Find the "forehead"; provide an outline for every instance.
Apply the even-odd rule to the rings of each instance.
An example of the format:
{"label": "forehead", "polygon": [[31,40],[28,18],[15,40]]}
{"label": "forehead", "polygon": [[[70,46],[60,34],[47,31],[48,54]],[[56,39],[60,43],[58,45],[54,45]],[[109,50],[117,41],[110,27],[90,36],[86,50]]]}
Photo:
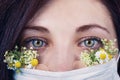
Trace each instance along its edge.
{"label": "forehead", "polygon": [[38,11],[34,17],[30,22],[31,25],[34,25],[39,26],[37,25],[45,26],[49,29],[51,29],[52,27],[52,29],[57,27],[58,28],[62,28],[63,30],[63,26],[65,29],[68,28],[72,30],[77,27],[80,26],[88,24],[97,24],[103,26],[107,28],[109,27],[110,32],[114,32],[113,28],[113,24],[111,18],[109,14],[109,12],[105,6],[98,0],[54,0],[50,2],[46,5],[40,10]]}
{"label": "forehead", "polygon": [[68,22],[71,25],[70,23],[73,23],[79,21],[79,25],[81,22],[82,24],[86,23],[84,24],[88,23],[88,24],[93,21],[94,22],[96,22],[96,19],[98,19],[100,24],[102,22],[106,23],[106,22],[110,24],[111,20],[111,16],[110,18],[109,13],[105,6],[99,1],[97,0],[54,0],[50,2],[43,8],[43,9],[39,11],[33,19],[36,21],[37,21],[37,23],[34,24],[37,24],[38,22],[39,20],[39,22],[44,21],[48,21],[50,18],[51,23],[55,23],[51,21],[53,20],[57,22],[58,20],[58,22],[61,21],[59,22],[64,23],[64,21]]}

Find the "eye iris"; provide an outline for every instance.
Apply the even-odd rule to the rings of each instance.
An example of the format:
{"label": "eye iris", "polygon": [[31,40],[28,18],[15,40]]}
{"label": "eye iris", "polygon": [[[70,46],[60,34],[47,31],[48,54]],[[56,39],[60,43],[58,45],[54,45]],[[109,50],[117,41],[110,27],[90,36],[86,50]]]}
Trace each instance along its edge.
{"label": "eye iris", "polygon": [[95,43],[95,41],[93,40],[87,40],[83,43],[85,43],[85,46],[89,47],[93,47]]}
{"label": "eye iris", "polygon": [[42,47],[44,43],[43,41],[39,40],[34,40],[32,43],[34,47]]}

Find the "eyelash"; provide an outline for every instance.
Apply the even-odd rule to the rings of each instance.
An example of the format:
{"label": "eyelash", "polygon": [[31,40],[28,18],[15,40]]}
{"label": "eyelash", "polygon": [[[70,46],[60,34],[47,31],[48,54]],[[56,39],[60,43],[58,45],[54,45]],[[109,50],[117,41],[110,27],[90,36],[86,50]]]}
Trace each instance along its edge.
{"label": "eyelash", "polygon": [[[103,45],[100,38],[92,36],[90,36],[81,38],[77,41],[78,43],[78,47],[81,47],[85,49],[97,49],[103,46]],[[32,37],[25,39],[23,42],[23,46],[27,47],[28,48],[33,47],[33,49],[37,49],[36,50],[45,48],[49,45],[49,41],[47,39],[43,38],[33,37]],[[35,42],[37,44],[35,47]],[[92,44],[91,45],[91,43],[92,43]]]}
{"label": "eyelash", "polygon": [[[97,49],[103,46],[101,39],[97,37],[92,36],[90,37],[86,37],[79,39],[78,43],[79,41],[78,45],[79,47],[83,47],[85,49]],[[91,43],[92,43],[92,44],[91,45]],[[87,46],[87,44],[88,44],[88,45]]]}
{"label": "eyelash", "polygon": [[37,49],[44,48],[48,46],[48,41],[46,39],[42,38],[38,38],[32,37],[34,38],[27,38],[27,39],[22,42],[24,42],[23,45],[28,48],[32,47],[33,49]]}

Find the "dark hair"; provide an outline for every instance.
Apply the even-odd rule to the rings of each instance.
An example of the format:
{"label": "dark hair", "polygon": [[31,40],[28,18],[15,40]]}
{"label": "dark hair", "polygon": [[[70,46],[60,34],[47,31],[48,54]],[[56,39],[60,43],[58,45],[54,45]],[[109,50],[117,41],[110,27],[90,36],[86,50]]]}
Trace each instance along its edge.
{"label": "dark hair", "polygon": [[[4,59],[4,55],[5,51],[13,48],[18,41],[18,37],[20,36],[20,32],[21,33],[23,28],[28,22],[35,14],[41,7],[42,9],[42,6],[46,4],[49,0],[0,0],[0,80],[13,80],[13,73],[14,75],[13,71],[7,69],[6,65],[3,61]],[[103,4],[107,7],[111,15],[115,28],[118,41],[118,44],[120,50],[120,22],[119,24],[120,20],[120,0],[102,0]],[[120,73],[120,71],[118,68],[118,72]],[[119,62],[120,64],[120,61]]]}

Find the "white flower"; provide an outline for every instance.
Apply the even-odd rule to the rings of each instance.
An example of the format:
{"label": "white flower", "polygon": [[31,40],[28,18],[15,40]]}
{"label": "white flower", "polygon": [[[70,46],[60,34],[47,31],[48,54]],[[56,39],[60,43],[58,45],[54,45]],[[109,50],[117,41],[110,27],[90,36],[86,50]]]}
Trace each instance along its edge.
{"label": "white flower", "polygon": [[34,67],[30,64],[29,64],[25,66],[25,68],[30,69],[32,69]]}
{"label": "white flower", "polygon": [[7,65],[8,69],[17,70],[20,68],[28,68],[29,69],[34,68],[31,63],[31,62],[33,59],[37,59],[38,54],[36,53],[38,52],[32,49],[27,49],[26,47],[22,47],[21,50],[23,51],[18,51],[16,47],[15,50],[10,51],[6,51],[4,56],[5,58],[4,62],[8,64]]}
{"label": "white flower", "polygon": [[80,57],[83,62],[88,66],[90,66],[92,63],[92,61],[90,57],[90,54],[86,52],[81,52],[81,53]]}
{"label": "white flower", "polygon": [[110,60],[109,57],[108,53],[103,49],[101,49],[95,53],[95,56],[96,58],[99,62],[101,64],[108,62]]}

